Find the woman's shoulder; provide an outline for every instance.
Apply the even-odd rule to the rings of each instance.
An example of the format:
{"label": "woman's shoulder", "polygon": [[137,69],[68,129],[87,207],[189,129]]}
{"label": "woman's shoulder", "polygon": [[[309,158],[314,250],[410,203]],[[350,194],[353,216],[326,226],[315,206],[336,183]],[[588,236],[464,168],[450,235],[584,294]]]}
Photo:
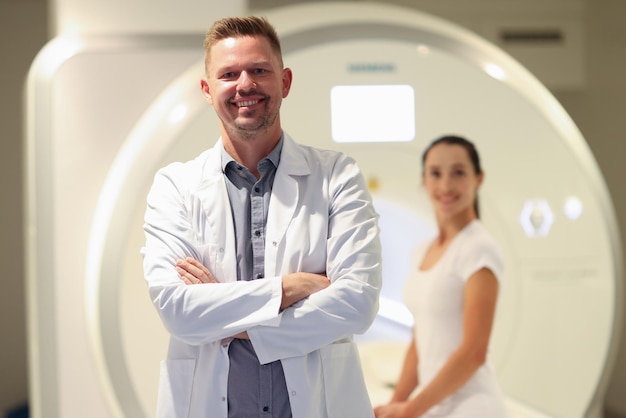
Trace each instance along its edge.
{"label": "woman's shoulder", "polygon": [[503,271],[504,265],[503,255],[500,246],[495,239],[481,221],[475,219],[463,232],[463,236],[456,247],[457,255],[456,260],[460,269],[468,274],[482,267],[488,267],[499,277]]}
{"label": "woman's shoulder", "polygon": [[471,222],[461,231],[460,238],[466,244],[472,243],[470,247],[481,246],[498,247],[499,245],[493,236],[481,221],[476,219]]}

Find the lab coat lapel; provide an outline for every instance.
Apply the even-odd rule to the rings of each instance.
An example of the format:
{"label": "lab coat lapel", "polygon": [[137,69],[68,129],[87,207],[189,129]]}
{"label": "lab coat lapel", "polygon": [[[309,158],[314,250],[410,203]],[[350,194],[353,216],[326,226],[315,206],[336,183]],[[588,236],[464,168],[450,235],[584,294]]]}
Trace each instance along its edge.
{"label": "lab coat lapel", "polygon": [[197,195],[201,202],[205,214],[208,227],[206,231],[213,236],[205,237],[205,241],[217,244],[216,248],[217,270],[215,274],[219,281],[236,281],[236,254],[235,233],[230,203],[223,174],[221,168],[221,151],[222,143],[220,139],[217,143],[208,153],[203,169],[202,177],[203,179],[201,187],[197,190]]}
{"label": "lab coat lapel", "polygon": [[275,250],[285,235],[288,227],[291,222],[297,207],[300,198],[299,177],[310,175],[310,168],[299,146],[285,133],[281,155],[273,185],[266,227],[266,249],[265,270],[271,274],[278,274],[277,267],[277,255]]}

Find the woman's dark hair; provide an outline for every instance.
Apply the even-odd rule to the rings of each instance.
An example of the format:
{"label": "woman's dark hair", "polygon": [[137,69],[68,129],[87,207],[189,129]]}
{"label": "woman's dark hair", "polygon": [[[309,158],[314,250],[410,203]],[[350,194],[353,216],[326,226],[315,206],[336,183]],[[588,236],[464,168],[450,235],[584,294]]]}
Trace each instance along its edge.
{"label": "woman's dark hair", "polygon": [[[435,139],[427,146],[422,155],[422,175],[424,175],[424,166],[427,155],[432,148],[438,144],[457,145],[462,146],[467,152],[470,160],[474,168],[475,175],[480,175],[482,172],[479,155],[473,143],[465,138],[460,136],[452,135],[446,135]],[[476,197],[474,204],[474,209],[478,218],[479,216],[479,210],[478,197]]]}

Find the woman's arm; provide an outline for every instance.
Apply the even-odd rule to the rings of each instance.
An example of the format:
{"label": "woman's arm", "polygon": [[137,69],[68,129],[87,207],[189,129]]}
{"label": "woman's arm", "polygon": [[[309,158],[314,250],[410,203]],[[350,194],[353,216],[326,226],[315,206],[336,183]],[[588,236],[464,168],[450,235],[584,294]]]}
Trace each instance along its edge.
{"label": "woman's arm", "polygon": [[414,337],[409,346],[405,356],[401,373],[393,394],[390,403],[397,402],[407,401],[418,384],[417,368],[418,360],[415,339]]}
{"label": "woman's arm", "polygon": [[418,379],[417,368],[418,358],[416,349],[415,336],[411,342],[406,352],[400,376],[396,385],[391,399],[389,404],[374,408],[375,417],[389,416],[387,414],[391,413],[390,405],[395,405],[400,406],[401,402],[407,401],[418,384]]}
{"label": "woman's arm", "polygon": [[409,416],[419,416],[457,390],[469,380],[486,359],[496,306],[499,285],[497,279],[490,270],[483,268],[470,277],[466,283],[464,295],[464,337],[458,349],[453,353],[437,375],[408,405]]}

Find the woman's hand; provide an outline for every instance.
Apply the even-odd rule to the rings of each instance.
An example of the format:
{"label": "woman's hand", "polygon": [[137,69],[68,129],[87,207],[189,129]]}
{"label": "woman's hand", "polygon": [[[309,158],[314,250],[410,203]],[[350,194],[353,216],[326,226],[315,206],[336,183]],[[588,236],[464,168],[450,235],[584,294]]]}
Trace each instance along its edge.
{"label": "woman's hand", "polygon": [[176,270],[185,284],[190,285],[194,284],[213,283],[217,283],[217,281],[208,269],[197,260],[191,257],[186,257],[185,259],[177,260],[176,265]]}
{"label": "woman's hand", "polygon": [[407,402],[394,402],[386,405],[379,406],[374,409],[374,413],[376,418],[418,418],[411,415],[406,412],[408,404]]}

